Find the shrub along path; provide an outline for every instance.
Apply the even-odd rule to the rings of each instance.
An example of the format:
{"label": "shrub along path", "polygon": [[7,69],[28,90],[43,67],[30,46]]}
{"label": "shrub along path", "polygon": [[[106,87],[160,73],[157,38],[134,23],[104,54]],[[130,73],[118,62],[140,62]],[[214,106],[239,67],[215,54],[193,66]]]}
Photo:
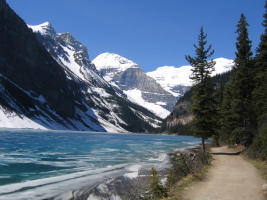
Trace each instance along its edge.
{"label": "shrub along path", "polygon": [[212,148],[213,158],[212,165],[208,173],[206,178],[202,181],[185,188],[183,196],[185,200],[253,200],[259,200],[264,199],[262,193],[262,186],[264,182],[257,170],[253,165],[245,160],[240,154],[240,149],[229,149],[226,147],[220,147],[218,148]]}

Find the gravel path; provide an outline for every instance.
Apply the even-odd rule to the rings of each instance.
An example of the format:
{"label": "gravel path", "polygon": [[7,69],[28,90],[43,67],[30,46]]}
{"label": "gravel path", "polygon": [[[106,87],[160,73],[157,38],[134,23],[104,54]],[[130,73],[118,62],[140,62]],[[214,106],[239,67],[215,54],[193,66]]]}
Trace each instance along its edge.
{"label": "gravel path", "polygon": [[262,186],[264,183],[256,168],[250,163],[245,160],[242,156],[240,156],[237,149],[229,149],[226,147],[221,147],[217,148],[212,148],[213,156],[214,160],[205,180],[194,184],[191,186],[185,189],[184,196],[183,194],[185,200],[260,200],[264,199],[262,193]]}

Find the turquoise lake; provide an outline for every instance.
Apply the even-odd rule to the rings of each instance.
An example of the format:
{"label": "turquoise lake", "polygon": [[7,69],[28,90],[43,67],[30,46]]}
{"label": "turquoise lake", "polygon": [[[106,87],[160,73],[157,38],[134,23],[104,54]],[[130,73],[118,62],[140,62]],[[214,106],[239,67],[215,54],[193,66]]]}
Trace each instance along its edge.
{"label": "turquoise lake", "polygon": [[111,176],[126,175],[130,176],[136,172],[141,166],[145,166],[149,167],[163,165],[168,163],[168,158],[167,153],[175,150],[188,148],[197,146],[201,141],[196,138],[184,136],[154,135],[148,134],[108,133],[61,131],[28,130],[20,129],[0,129],[0,199],[42,199],[57,195],[61,193],[96,184]]}

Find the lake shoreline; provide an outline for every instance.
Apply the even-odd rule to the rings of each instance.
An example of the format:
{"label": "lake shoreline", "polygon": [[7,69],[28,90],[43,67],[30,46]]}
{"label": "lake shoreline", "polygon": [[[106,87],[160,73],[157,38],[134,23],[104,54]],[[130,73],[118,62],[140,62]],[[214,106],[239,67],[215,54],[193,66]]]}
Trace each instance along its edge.
{"label": "lake shoreline", "polygon": [[[138,198],[141,194],[145,192],[149,185],[149,179],[150,173],[152,166],[148,167],[143,166],[138,170],[137,174],[133,175],[133,176],[125,174],[114,177],[107,178],[106,180],[98,183],[93,186],[86,186],[77,190],[67,192],[57,196],[48,199],[50,200],[57,200],[61,199],[68,200],[75,200],[106,199],[113,200],[134,199]],[[173,156],[179,156],[181,152],[190,156],[190,154],[195,156],[199,153],[200,145],[195,147],[178,150],[176,150],[166,153],[169,161]],[[170,161],[167,166],[165,162],[162,166],[160,163],[157,167],[153,166],[157,171],[162,182],[164,182],[167,180],[167,176],[171,167]]]}

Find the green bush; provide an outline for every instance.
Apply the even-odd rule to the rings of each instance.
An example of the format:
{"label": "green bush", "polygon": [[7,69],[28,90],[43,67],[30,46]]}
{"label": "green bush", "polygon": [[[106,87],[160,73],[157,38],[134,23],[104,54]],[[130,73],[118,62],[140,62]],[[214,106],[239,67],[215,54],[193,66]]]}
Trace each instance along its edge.
{"label": "green bush", "polygon": [[165,187],[161,184],[159,176],[157,171],[155,170],[157,169],[152,168],[150,172],[150,174],[149,181],[150,179],[149,187],[146,189],[148,190],[141,198],[141,199],[146,200],[155,200],[160,199],[166,197],[167,197],[167,191],[166,187]]}

